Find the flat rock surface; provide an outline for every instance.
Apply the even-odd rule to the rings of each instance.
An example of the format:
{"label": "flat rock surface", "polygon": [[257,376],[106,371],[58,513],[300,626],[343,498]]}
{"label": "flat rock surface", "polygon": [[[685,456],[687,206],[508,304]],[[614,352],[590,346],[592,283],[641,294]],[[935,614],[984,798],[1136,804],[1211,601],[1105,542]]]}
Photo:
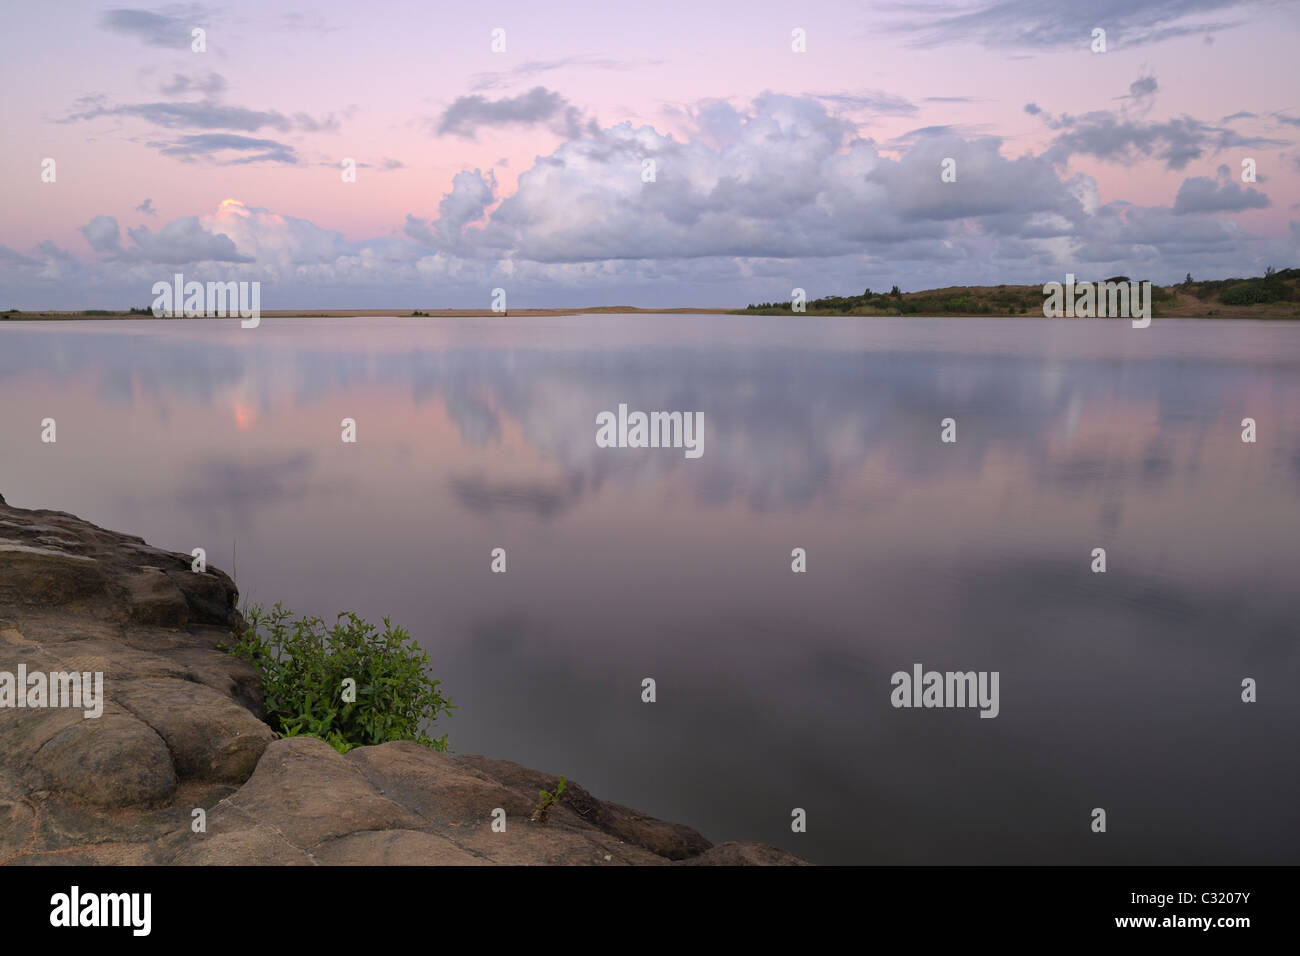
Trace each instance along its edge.
{"label": "flat rock surface", "polygon": [[[697,832],[594,797],[572,780],[544,824],[530,820],[540,789],[554,790],[559,777],[489,757],[441,754],[407,741],[360,748],[343,755],[314,737],[279,739],[263,720],[261,684],[252,668],[220,647],[242,623],[233,582],[215,567],[196,574],[189,556],[155,549],[136,537],[105,530],[66,513],[11,508],[0,496],[0,863],[15,865],[104,864],[425,865],[562,864],[617,865],[798,865],[804,861],[769,845],[739,842],[715,845]],[[20,674],[79,674],[88,692],[102,674],[101,694],[83,694],[75,706],[54,706],[55,680],[51,679],[43,703],[22,708],[5,698],[5,674],[13,697]]]}

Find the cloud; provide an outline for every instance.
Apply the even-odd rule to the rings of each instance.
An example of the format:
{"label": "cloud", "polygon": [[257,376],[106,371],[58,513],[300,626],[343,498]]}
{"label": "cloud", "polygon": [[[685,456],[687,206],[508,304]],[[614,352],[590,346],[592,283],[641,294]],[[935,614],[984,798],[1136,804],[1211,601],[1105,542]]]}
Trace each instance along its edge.
{"label": "cloud", "polygon": [[348,273],[353,258],[378,265],[389,260],[387,253],[398,240],[373,240],[368,243],[349,243],[336,231],[324,229],[306,220],[247,205],[238,199],[223,200],[214,213],[201,217],[200,222],[208,231],[228,237],[242,254],[249,256],[257,266],[248,273],[273,278],[296,272],[328,281],[338,282]]}
{"label": "cloud", "polygon": [[59,122],[68,123],[90,120],[105,116],[133,116],[165,128],[226,129],[252,133],[266,126],[285,133],[293,127],[290,120],[276,111],[261,111],[219,104],[211,101],[196,102],[162,102],[111,106],[95,105],[78,113],[71,114]]}
{"label": "cloud", "polygon": [[229,236],[204,230],[197,216],[179,218],[165,225],[155,234],[144,225],[127,230],[135,246],[132,257],[152,262],[175,264],[204,261],[239,263],[247,263],[255,261],[251,256],[241,254]]}
{"label": "cloud", "polygon": [[[747,256],[787,258],[860,254],[922,255],[918,244],[942,239],[946,223],[969,217],[988,217],[987,228],[1000,234],[1024,227],[1039,233],[1064,230],[1085,212],[1072,184],[1063,185],[1047,160],[1009,160],[1001,156],[996,137],[967,140],[943,127],[915,131],[901,161],[890,160],[857,136],[854,125],[828,112],[820,97],[793,97],[768,93],[743,112],[717,100],[697,112],[705,136],[685,144],[652,129],[623,124],[569,141],[520,175],[516,192],[502,200],[480,228],[464,229],[471,216],[483,216],[494,195],[493,184],[479,172],[459,175],[434,224],[413,216],[407,219],[406,234],[429,246],[467,256],[501,257],[547,263]],[[952,189],[936,189],[940,159],[955,155],[961,171]],[[642,160],[656,161],[656,181],[642,182]],[[925,258],[951,256],[956,247],[932,248]]]}
{"label": "cloud", "polygon": [[191,31],[195,27],[204,26],[199,21],[208,17],[202,8],[194,6],[167,7],[167,13],[127,8],[118,8],[105,11],[99,19],[100,26],[112,32],[134,37],[147,45],[178,48],[189,48],[192,41]]}
{"label": "cloud", "polygon": [[506,482],[494,483],[484,475],[478,475],[450,478],[449,488],[462,507],[476,514],[485,515],[501,512],[522,512],[544,520],[551,519],[567,511],[582,500],[590,490],[581,473],[575,473],[551,482]]}
{"label": "cloud", "polygon": [[988,128],[987,124],[938,124],[912,129],[892,138],[888,142],[889,148],[896,150],[904,148],[909,148],[920,140],[942,136],[951,136],[974,137],[981,135]]}
{"label": "cloud", "polygon": [[135,208],[135,210],[150,216],[157,216],[157,211],[152,205],[152,201],[150,198],[146,198],[142,203]]}
{"label": "cloud", "polygon": [[485,175],[479,169],[462,171],[453,177],[452,190],[444,196],[439,205],[439,215],[432,227],[424,221],[408,214],[404,228],[405,234],[426,246],[452,251],[468,251],[462,242],[465,226],[483,219],[489,205],[496,201],[497,182],[491,169]]}
{"label": "cloud", "polygon": [[224,92],[227,86],[225,78],[220,74],[211,72],[195,76],[190,76],[178,73],[172,75],[172,79],[159,86],[160,92],[166,95],[183,95],[189,93],[200,93],[210,96],[216,96]]}
{"label": "cloud", "polygon": [[[296,165],[298,159],[292,147],[274,140],[248,137],[225,133],[188,135],[169,142],[156,142],[148,144],[159,149],[162,155],[192,159],[198,157],[210,158],[221,165],[240,165],[261,162],[273,162]],[[232,151],[238,153],[257,151],[255,155],[242,156],[220,160],[217,155]]]}
{"label": "cloud", "polygon": [[337,132],[341,127],[341,123],[332,112],[321,118],[315,118],[303,112],[294,114],[294,121],[297,128],[305,132]]}
{"label": "cloud", "polygon": [[97,252],[108,254],[120,254],[120,230],[115,217],[100,215],[95,217],[80,230],[92,248]]}
{"label": "cloud", "polygon": [[1244,135],[1226,126],[1216,126],[1188,116],[1150,122],[1134,117],[1123,111],[1093,111],[1076,117],[1065,113],[1056,118],[1039,111],[1050,129],[1059,131],[1047,153],[1054,163],[1064,164],[1074,155],[1086,155],[1107,161],[1129,164],[1144,159],[1154,158],[1164,163],[1166,169],[1181,170],[1192,161],[1228,148],[1276,148],[1288,145],[1289,141]]}
{"label": "cloud", "polygon": [[1196,177],[1185,179],[1178,190],[1173,208],[1174,214],[1236,212],[1252,209],[1269,208],[1270,202],[1268,196],[1253,188],[1245,188],[1228,177],[1229,169],[1225,166],[1220,166],[1218,182],[1207,177]]}
{"label": "cloud", "polygon": [[[249,133],[268,128],[281,132],[296,130],[312,133],[339,131],[341,121],[333,112],[318,118],[304,112],[296,112],[291,119],[276,110],[258,110],[219,103],[210,98],[194,102],[161,102],[109,105],[103,96],[91,95],[77,100],[77,109],[58,121],[62,123],[84,122],[108,116],[140,118],[154,125],[170,129],[224,130]],[[172,80],[163,86],[164,92],[179,92],[200,91],[215,93],[224,89],[225,80],[215,73],[197,79],[175,74]],[[343,117],[352,116],[356,107],[349,107],[342,111]]]}
{"label": "cloud", "polygon": [[1158,84],[1156,76],[1148,76],[1140,77],[1130,84],[1127,98],[1136,99],[1141,99],[1154,96],[1158,89]]}
{"label": "cloud", "polygon": [[815,94],[816,98],[844,109],[853,110],[863,110],[888,115],[914,115],[917,111],[916,105],[901,96],[878,90],[856,93]]}
{"label": "cloud", "polygon": [[132,262],[146,262],[174,265],[203,261],[245,263],[254,261],[251,257],[240,254],[229,237],[204,230],[197,217],[184,217],[167,224],[155,234],[143,225],[127,231],[135,246],[122,247],[118,223],[113,216],[97,215],[80,230],[92,248],[106,260]]}
{"label": "cloud", "polygon": [[[288,306],[321,306],[338,299],[485,307],[488,289],[508,287],[513,305],[689,304],[728,305],[787,297],[796,285],[818,294],[895,284],[912,289],[958,284],[1037,283],[1066,272],[1139,275],[1163,282],[1194,274],[1254,274],[1265,264],[1295,258],[1295,242],[1251,233],[1223,213],[1260,207],[1256,192],[1189,180],[1170,207],[1102,201],[1093,177],[1063,170],[1055,144],[1040,152],[1010,156],[1000,138],[937,125],[916,130],[897,149],[885,150],[821,98],[764,93],[741,107],[718,100],[697,104],[689,114],[697,124],[684,138],[630,122],[599,129],[589,125],[520,171],[513,193],[503,196],[491,168],[458,171],[432,210],[412,209],[397,232],[353,241],[309,221],[227,199],[213,213],[122,236],[115,219],[104,215],[88,222],[81,232],[98,258],[87,265],[50,243],[0,259],[0,282],[20,309],[28,297],[50,308],[68,280],[81,290],[121,289],[137,298],[161,263],[200,255],[221,261],[223,276],[264,281],[267,295]],[[231,134],[203,134],[181,158],[263,156],[281,144]],[[940,182],[940,163],[949,157],[956,162],[956,182]],[[1220,136],[1189,120],[1207,151]],[[643,159],[655,161],[655,181],[642,180]],[[1169,145],[1143,142],[1153,158]]]}
{"label": "cloud", "polygon": [[550,61],[533,60],[522,63],[510,70],[478,73],[471,78],[471,89],[484,90],[500,88],[522,79],[534,77],[544,73],[567,68],[581,68],[611,71],[626,71],[644,67],[661,65],[662,60],[625,61],[586,55],[573,55]]}
{"label": "cloud", "polygon": [[474,140],[480,127],[525,126],[549,124],[571,138],[580,134],[580,112],[558,93],[539,86],[526,93],[493,101],[477,94],[459,97],[444,111],[436,127],[437,136],[450,134]]}
{"label": "cloud", "polygon": [[0,244],[0,263],[12,266],[35,267],[40,267],[40,261],[30,257],[24,256],[16,251]]}
{"label": "cloud", "polygon": [[1082,50],[1089,49],[1093,27],[1105,28],[1109,45],[1132,47],[1189,35],[1206,35],[1236,26],[1245,19],[1207,20],[1206,16],[1231,9],[1237,14],[1245,7],[1262,5],[1262,1],[1220,0],[1000,0],[986,0],[973,4],[951,0],[938,0],[924,7],[924,16],[918,16],[916,9],[899,5],[897,22],[883,24],[885,30],[913,35],[915,45],[929,47],[973,41],[989,48],[1056,48],[1074,46]]}

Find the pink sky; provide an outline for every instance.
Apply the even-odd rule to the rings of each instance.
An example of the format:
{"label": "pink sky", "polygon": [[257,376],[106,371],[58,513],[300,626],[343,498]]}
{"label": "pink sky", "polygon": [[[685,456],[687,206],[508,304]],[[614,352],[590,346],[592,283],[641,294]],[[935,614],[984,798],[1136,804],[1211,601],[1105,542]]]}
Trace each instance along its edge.
{"label": "pink sky", "polygon": [[[1209,277],[1300,265],[1300,80],[1293,64],[1300,17],[1293,3],[1028,3],[927,5],[925,20],[900,5],[735,3],[425,5],[420,3],[111,7],[99,4],[30,5],[7,12],[0,103],[10,148],[0,153],[0,308],[147,305],[151,283],[182,270],[200,279],[261,278],[264,308],[408,304],[485,306],[492,287],[507,287],[517,304],[733,305],[788,296],[793,285],[817,295],[899,284],[908,289],[966,281],[1042,282],[1064,273],[1123,272],[1168,282],[1189,271]],[[957,183],[940,183],[939,160],[957,159]],[[1107,52],[1089,50],[1093,27],[1107,29]],[[1240,182],[1242,159],[1255,159],[1258,182]],[[192,28],[206,30],[206,53],[191,50]],[[359,164],[355,183],[339,175],[345,156]],[[506,52],[491,52],[492,29],[505,29]],[[791,50],[793,29],[806,30],[806,53]],[[56,160],[56,182],[42,182],[44,159]],[[642,182],[643,159],[656,161],[656,181]]]}

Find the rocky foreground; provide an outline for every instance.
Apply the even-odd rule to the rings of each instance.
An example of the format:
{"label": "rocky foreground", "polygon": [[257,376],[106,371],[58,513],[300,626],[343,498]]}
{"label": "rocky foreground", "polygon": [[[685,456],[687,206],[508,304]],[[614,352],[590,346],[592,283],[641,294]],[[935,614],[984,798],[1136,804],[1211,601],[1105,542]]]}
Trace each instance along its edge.
{"label": "rocky foreground", "polygon": [[[102,716],[87,718],[82,708],[0,705],[0,864],[641,864],[797,864],[803,861],[768,845],[734,842],[713,845],[698,832],[593,797],[571,780],[546,825],[529,821],[540,789],[552,789],[558,777],[482,756],[440,754],[406,741],[356,749],[345,756],[313,738],[279,739],[263,721],[261,686],[251,666],[217,648],[241,622],[233,582],[216,568],[194,574],[190,557],[153,548],[141,539],[101,529],[67,513],[13,509],[0,496],[0,673],[103,672]],[[505,809],[506,832],[492,831],[493,809]],[[203,809],[204,831],[196,833],[197,809]]]}

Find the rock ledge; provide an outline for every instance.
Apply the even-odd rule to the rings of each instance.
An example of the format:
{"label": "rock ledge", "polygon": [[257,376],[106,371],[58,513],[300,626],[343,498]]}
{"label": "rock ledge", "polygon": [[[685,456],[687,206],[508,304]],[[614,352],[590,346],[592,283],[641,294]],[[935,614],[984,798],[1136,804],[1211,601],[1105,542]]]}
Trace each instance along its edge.
{"label": "rock ledge", "polygon": [[[551,789],[557,778],[505,761],[470,755],[445,755],[404,741],[357,749],[344,756],[316,738],[279,739],[262,720],[262,689],[253,669],[218,648],[241,625],[234,583],[220,570],[193,573],[189,556],[155,549],[136,537],[108,531],[66,513],[12,508],[0,495],[0,863],[19,865],[78,864],[461,865],[494,864],[690,865],[803,864],[802,860],[769,845],[732,842],[715,846],[696,831],[599,800],[571,780],[545,826],[529,821],[540,789]],[[87,718],[83,709],[3,705],[3,677],[23,667],[27,673],[103,673],[101,717]],[[492,831],[493,810],[505,810],[506,832]],[[198,809],[204,810],[205,831],[193,832]]]}

